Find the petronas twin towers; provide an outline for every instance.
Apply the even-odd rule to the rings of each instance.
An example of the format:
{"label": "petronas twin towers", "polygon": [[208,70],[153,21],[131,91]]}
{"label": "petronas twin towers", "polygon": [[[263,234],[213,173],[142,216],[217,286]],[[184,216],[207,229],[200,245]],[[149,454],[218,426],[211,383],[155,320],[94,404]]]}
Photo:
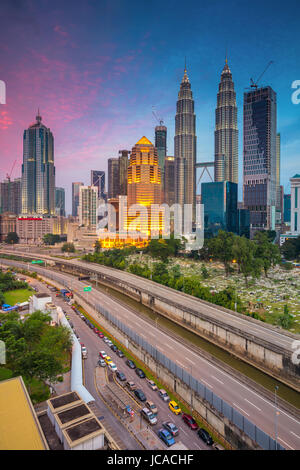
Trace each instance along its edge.
{"label": "petronas twin towers", "polygon": [[[186,66],[178,95],[175,120],[175,134],[174,141],[175,163],[175,186],[176,202],[180,204],[191,204],[195,207],[196,197],[196,119],[194,109],[194,102],[191,88],[191,84],[187,75]],[[215,172],[215,182],[228,181],[238,183],[238,139],[236,95],[232,79],[232,75],[226,59],[225,65],[222,72],[217,99],[215,130],[215,156],[214,160]]]}

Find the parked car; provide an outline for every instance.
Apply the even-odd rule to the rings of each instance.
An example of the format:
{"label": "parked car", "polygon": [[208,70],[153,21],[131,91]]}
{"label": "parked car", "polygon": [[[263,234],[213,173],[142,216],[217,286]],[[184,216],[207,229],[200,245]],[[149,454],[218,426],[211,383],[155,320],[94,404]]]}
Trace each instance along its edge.
{"label": "parked car", "polygon": [[193,430],[197,430],[198,429],[198,425],[192,416],[185,413],[183,413],[182,416],[183,421]]}
{"label": "parked car", "polygon": [[149,401],[146,401],[146,405],[147,407],[152,413],[156,415],[158,412],[158,410],[156,406],[153,402]]}
{"label": "parked car", "polygon": [[119,370],[116,374],[116,375],[120,381],[126,381],[126,377],[125,374],[120,371]]}
{"label": "parked car", "polygon": [[105,336],[102,338],[105,343],[108,343],[109,341],[109,339]]}
{"label": "parked car", "polygon": [[180,406],[179,408],[178,404],[173,400],[169,402],[169,408],[171,411],[177,415],[178,415],[182,412]]}
{"label": "parked car", "polygon": [[167,402],[171,399],[170,398],[167,393],[164,389],[159,389],[158,392],[159,396],[163,401]]}
{"label": "parked car", "polygon": [[135,363],[131,360],[128,359],[126,362],[126,365],[132,369],[135,369],[136,367]]}
{"label": "parked car", "polygon": [[212,447],[213,447],[214,450],[225,450],[225,449],[221,444],[217,443],[213,443]]}
{"label": "parked car", "polygon": [[165,429],[163,428],[158,431],[158,435],[163,442],[169,447],[176,443],[174,437]]}
{"label": "parked car", "polygon": [[144,393],[141,389],[135,389],[134,392],[135,395],[140,401],[145,402],[147,398],[146,397]]}
{"label": "parked car", "polygon": [[98,334],[99,337],[102,338],[104,337],[104,334],[103,333],[99,331]]}
{"label": "parked car", "polygon": [[141,414],[144,419],[150,424],[153,425],[157,424],[157,419],[153,413],[147,408],[143,408],[141,411]]}
{"label": "parked car", "polygon": [[147,383],[150,388],[154,391],[158,390],[157,389],[157,386],[153,380],[146,378]]}
{"label": "parked car", "polygon": [[178,435],[179,433],[179,431],[177,427],[174,423],[170,422],[163,422],[163,427],[174,437]]}
{"label": "parked car", "polygon": [[104,360],[105,359],[101,359],[99,360],[98,361],[98,366],[102,367],[106,367],[107,364],[106,363]]}
{"label": "parked car", "polygon": [[112,341],[108,339],[107,343],[110,348],[113,344]]}
{"label": "parked car", "polygon": [[135,383],[131,381],[127,381],[126,383],[126,387],[131,391],[133,391],[137,388],[136,387]]}
{"label": "parked car", "polygon": [[142,369],[138,368],[137,369],[136,367],[135,372],[140,378],[145,378],[146,376]]}
{"label": "parked car", "polygon": [[104,359],[108,356],[107,355],[105,351],[101,351],[100,350],[99,355],[102,359]]}
{"label": "parked car", "polygon": [[116,352],[119,357],[122,358],[125,356],[123,352],[121,350],[117,350]]}
{"label": "parked car", "polygon": [[118,349],[116,345],[113,344],[110,346],[113,351],[116,352]]}
{"label": "parked car", "polygon": [[106,356],[104,359],[107,364],[112,363],[112,360],[110,356]]}
{"label": "parked car", "polygon": [[109,362],[108,365],[109,369],[113,372],[117,372],[117,367],[113,362]]}
{"label": "parked car", "polygon": [[209,433],[203,428],[199,428],[201,429],[198,429],[197,433],[200,439],[201,439],[209,446],[213,444],[213,440]]}

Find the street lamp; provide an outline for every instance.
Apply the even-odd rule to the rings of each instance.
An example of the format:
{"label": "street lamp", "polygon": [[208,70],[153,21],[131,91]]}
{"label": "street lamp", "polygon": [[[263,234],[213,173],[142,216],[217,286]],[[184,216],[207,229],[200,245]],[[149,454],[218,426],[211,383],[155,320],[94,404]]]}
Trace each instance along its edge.
{"label": "street lamp", "polygon": [[277,392],[279,388],[276,384],[275,389],[275,450],[277,450],[278,431],[278,415],[279,413],[277,409]]}

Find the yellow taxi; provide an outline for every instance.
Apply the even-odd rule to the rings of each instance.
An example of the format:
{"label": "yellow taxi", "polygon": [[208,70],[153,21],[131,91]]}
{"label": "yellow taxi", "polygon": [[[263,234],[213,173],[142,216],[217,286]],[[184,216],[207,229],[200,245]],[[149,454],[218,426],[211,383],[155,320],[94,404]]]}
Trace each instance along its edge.
{"label": "yellow taxi", "polygon": [[107,356],[104,358],[104,359],[106,363],[107,364],[113,363],[112,362],[112,361],[111,357]]}
{"label": "yellow taxi", "polygon": [[171,411],[177,415],[181,413],[182,411],[181,409],[175,401],[170,401],[169,403],[169,407]]}

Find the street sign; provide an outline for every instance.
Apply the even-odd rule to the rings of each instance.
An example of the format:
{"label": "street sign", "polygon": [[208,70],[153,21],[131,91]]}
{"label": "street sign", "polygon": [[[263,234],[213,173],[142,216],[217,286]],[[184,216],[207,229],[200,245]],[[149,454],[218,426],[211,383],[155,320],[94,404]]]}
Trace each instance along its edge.
{"label": "street sign", "polygon": [[41,260],[34,260],[30,263],[35,264],[42,264],[45,262]]}
{"label": "street sign", "polygon": [[85,286],[83,289],[84,292],[90,292],[92,289],[92,287],[90,286]]}

